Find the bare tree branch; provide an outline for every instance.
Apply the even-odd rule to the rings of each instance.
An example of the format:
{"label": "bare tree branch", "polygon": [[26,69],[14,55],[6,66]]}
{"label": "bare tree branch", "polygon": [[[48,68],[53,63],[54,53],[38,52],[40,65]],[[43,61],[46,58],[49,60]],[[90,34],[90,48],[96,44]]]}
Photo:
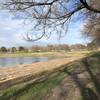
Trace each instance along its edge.
{"label": "bare tree branch", "polygon": [[79,16],[86,16],[85,18],[87,19],[96,14],[96,16],[100,16],[100,9],[96,6],[97,7],[93,7],[97,4],[99,5],[98,0],[97,1],[97,2],[94,0],[96,4],[93,3],[93,5],[91,4],[92,0],[89,2],[86,1],[88,0],[40,0],[42,1],[38,0],[37,1],[35,0],[4,0],[3,4],[5,7],[6,8],[13,12],[19,11],[20,12],[26,12],[30,14],[31,18],[37,22],[33,27],[34,27],[34,30],[38,29],[36,30],[43,32],[39,37],[35,35],[36,39],[32,39],[32,36],[27,35],[27,40],[32,41],[36,41],[44,37],[50,37],[52,32],[58,34],[60,39],[61,35],[62,37],[63,30],[66,34],[67,32],[69,23],[72,21],[73,15],[74,17],[76,13],[79,13]]}
{"label": "bare tree branch", "polygon": [[93,8],[90,6],[88,4],[86,0],[80,0],[80,1],[86,9],[87,9],[96,13],[100,13],[100,10]]}

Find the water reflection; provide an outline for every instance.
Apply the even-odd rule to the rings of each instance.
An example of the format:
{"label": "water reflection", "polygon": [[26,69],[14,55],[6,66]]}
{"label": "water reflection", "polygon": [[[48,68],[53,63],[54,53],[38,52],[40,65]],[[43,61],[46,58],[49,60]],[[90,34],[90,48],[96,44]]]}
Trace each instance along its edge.
{"label": "water reflection", "polygon": [[14,66],[20,64],[30,64],[34,62],[39,62],[48,61],[50,59],[47,57],[35,57],[37,58],[31,57],[18,57],[14,58],[0,58],[0,67]]}

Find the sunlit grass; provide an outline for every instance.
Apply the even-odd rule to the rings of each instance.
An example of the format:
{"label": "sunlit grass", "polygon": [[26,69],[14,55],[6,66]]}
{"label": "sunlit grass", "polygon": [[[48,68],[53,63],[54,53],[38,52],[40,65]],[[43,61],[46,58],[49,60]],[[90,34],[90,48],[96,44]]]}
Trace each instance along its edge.
{"label": "sunlit grass", "polygon": [[64,73],[59,73],[57,74],[52,77],[48,77],[48,79],[42,82],[32,83],[27,84],[23,84],[12,87],[11,88],[0,91],[1,97],[0,95],[0,100],[34,100],[32,99],[37,100],[42,100],[42,98],[44,98],[50,93],[52,89],[58,85],[66,76],[66,74]]}
{"label": "sunlit grass", "polygon": [[52,51],[54,52],[32,52],[34,53],[30,52],[26,53],[25,52],[11,53],[0,53],[0,58],[9,57],[53,57],[60,56],[65,57],[78,56],[84,56],[88,54],[89,53],[91,52],[89,51],[70,51],[72,52],[62,51],[56,52]]}

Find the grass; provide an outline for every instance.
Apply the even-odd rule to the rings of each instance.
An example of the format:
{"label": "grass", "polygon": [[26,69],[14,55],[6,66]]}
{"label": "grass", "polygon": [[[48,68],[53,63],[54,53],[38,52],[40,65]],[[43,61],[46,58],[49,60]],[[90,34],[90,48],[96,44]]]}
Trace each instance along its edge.
{"label": "grass", "polygon": [[[71,63],[71,64],[66,65],[66,69],[65,67],[64,71],[59,72],[55,72],[53,76],[53,74],[48,77],[47,78],[46,80],[39,82],[28,82],[17,85],[4,90],[1,90],[0,93],[0,100],[47,100],[46,98],[49,96],[53,89],[57,86],[59,86],[60,82],[62,82],[62,81],[66,76],[67,78],[68,73],[71,73],[84,70],[85,69],[86,71],[86,67],[89,67],[89,69],[87,69],[87,71],[90,75],[91,79],[91,83],[87,86],[79,90],[82,90],[81,98],[82,96],[81,100],[99,100],[97,99],[96,98],[95,91],[97,91],[99,93],[98,91],[100,91],[99,89],[100,85],[98,82],[98,76],[95,75],[100,71],[99,68],[100,65],[99,60],[97,60],[93,59],[92,63],[90,60],[89,66],[85,66],[84,62],[83,61],[83,60],[76,61]],[[96,53],[89,54],[89,56],[84,59],[88,58],[88,59],[92,57],[97,57],[97,59],[100,59],[100,52],[96,52]],[[83,55],[87,53],[83,52],[83,54],[79,53],[76,54],[78,55]],[[72,55],[73,53],[74,52],[70,53],[69,52],[69,56],[70,54]],[[92,86],[89,85],[92,84]],[[86,75],[85,77],[87,78]],[[67,73],[66,71],[67,69]],[[91,70],[91,74],[90,72]],[[84,77],[83,78],[84,80]]]}
{"label": "grass", "polygon": [[[69,66],[65,68],[65,72],[69,74],[70,76],[72,73],[72,76],[78,86],[79,90],[80,88],[81,98],[78,100],[100,100],[100,52],[94,52],[96,53],[91,53],[84,58],[77,61],[73,62],[72,63],[68,65]],[[76,77],[73,77],[73,73],[77,73],[80,72],[79,74],[76,74]],[[81,78],[78,78],[78,75],[81,75]],[[88,74],[88,75],[84,73],[85,72],[89,73]],[[81,84],[84,84],[85,81],[85,85],[82,86]],[[88,82],[89,80],[89,83],[86,84],[86,82]]]}
{"label": "grass", "polygon": [[59,56],[64,57],[78,56],[84,56],[89,53],[91,52],[89,51],[73,51],[71,52],[61,51],[59,52],[38,52],[30,53],[32,52],[27,53],[23,52],[13,53],[0,53],[0,58],[13,57],[61,57]]}
{"label": "grass", "polygon": [[0,99],[1,100],[43,100],[43,98],[44,98],[50,93],[52,89],[58,85],[59,85],[59,84],[66,76],[66,74],[62,73],[58,73],[60,74],[57,74],[51,77],[47,77],[49,78],[43,82],[36,83],[24,84],[19,85],[12,87],[11,88],[0,91],[1,94]]}
{"label": "grass", "polygon": [[0,54],[0,58],[11,57],[34,57],[32,56],[36,57],[47,56],[53,56],[52,53],[48,52],[49,53],[41,53],[43,52],[35,53],[30,53],[32,52],[28,53],[20,52],[18,53],[2,53]]}
{"label": "grass", "polygon": [[94,52],[89,55],[92,57],[100,57],[100,51],[96,52]]}

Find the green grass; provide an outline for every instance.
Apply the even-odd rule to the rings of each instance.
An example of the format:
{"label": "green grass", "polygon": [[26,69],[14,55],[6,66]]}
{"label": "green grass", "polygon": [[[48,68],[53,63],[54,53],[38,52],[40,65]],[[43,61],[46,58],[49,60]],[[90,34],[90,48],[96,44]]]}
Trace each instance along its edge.
{"label": "green grass", "polygon": [[100,57],[100,51],[96,52],[90,53],[90,56],[93,57]]}
{"label": "green grass", "polygon": [[89,51],[75,51],[69,52],[63,51],[65,52],[59,51],[61,52],[36,52],[32,53],[32,52],[27,53],[23,52],[11,53],[0,53],[0,58],[13,57],[44,57],[42,56],[47,57],[56,57],[61,56],[66,57],[77,56],[75,55],[79,56],[83,56],[88,54],[89,53],[91,52]]}
{"label": "green grass", "polygon": [[48,77],[48,79],[43,82],[34,83],[26,84],[23,85],[23,84],[12,87],[11,88],[0,91],[1,97],[0,95],[0,100],[43,100],[43,98],[44,98],[49,94],[51,90],[59,84],[66,76],[66,74],[62,73],[58,73],[60,74],[55,75],[52,77]]}
{"label": "green grass", "polygon": [[50,53],[28,53],[20,52],[18,53],[0,53],[0,58],[11,57],[35,57],[48,56],[54,56]]}

